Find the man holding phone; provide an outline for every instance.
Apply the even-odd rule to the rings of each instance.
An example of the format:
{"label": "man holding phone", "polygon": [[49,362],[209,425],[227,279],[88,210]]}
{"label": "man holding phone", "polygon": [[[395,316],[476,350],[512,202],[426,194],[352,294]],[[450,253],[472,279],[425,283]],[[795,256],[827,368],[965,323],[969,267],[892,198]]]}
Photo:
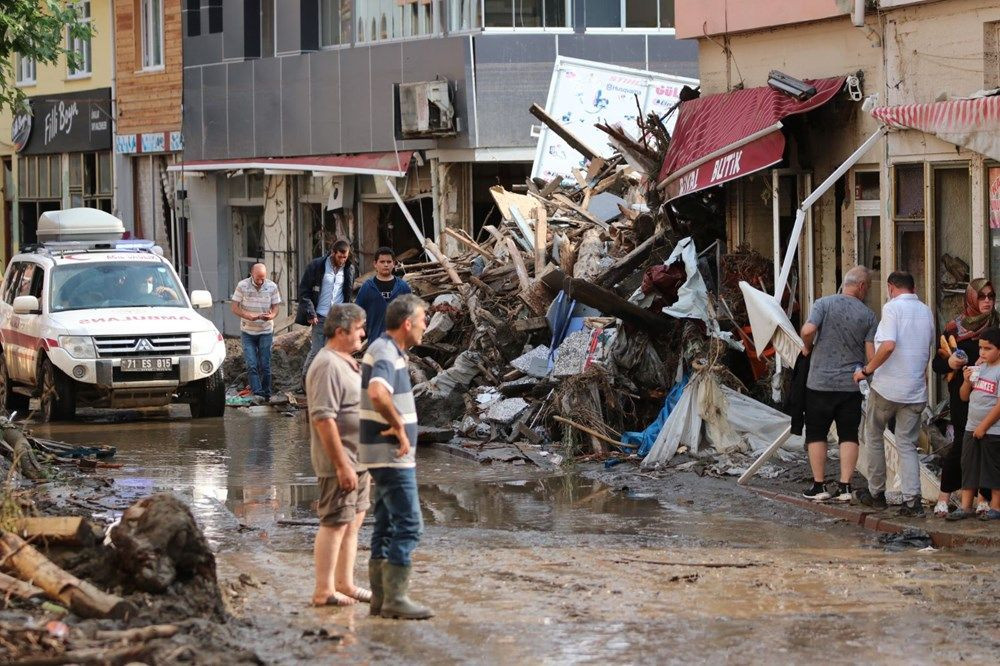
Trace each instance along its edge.
{"label": "man holding phone", "polygon": [[269,400],[271,395],[271,354],[273,338],[273,320],[276,316],[281,299],[276,283],[268,279],[266,265],[257,262],[251,269],[250,277],[243,279],[237,285],[232,297],[231,311],[241,319],[241,337],[250,388],[255,398],[265,401]]}

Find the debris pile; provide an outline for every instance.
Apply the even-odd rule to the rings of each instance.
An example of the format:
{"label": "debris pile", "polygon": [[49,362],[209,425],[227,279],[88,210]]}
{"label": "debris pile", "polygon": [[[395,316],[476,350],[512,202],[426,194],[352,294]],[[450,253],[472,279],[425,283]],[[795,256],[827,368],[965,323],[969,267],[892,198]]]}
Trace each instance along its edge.
{"label": "debris pile", "polygon": [[[743,301],[727,287],[757,270],[759,279],[769,280],[767,261],[744,248],[723,256],[717,238],[694,237],[691,222],[663,202],[654,178],[670,140],[661,118],[653,114],[639,122],[640,141],[618,126],[602,128],[617,151],[611,159],[587,154],[586,168],[575,171],[574,180],[528,181],[513,192],[496,185],[491,190],[500,222],[484,225],[476,238],[459,228],[442,230],[464,253],[446,258],[434,242],[423,241],[431,262],[405,265],[407,281],[431,306],[431,318],[422,344],[411,353],[411,371],[422,425],[455,430],[450,444],[490,459],[489,450],[516,450],[522,458],[544,466],[565,457],[625,457],[648,453],[624,432],[656,419],[669,389],[692,374],[708,376],[723,404],[722,384],[738,396],[750,391],[767,366],[746,351],[746,312],[736,315],[732,306]],[[717,438],[732,449],[735,434],[728,429]],[[709,292],[721,282],[728,299]],[[696,452],[698,441],[684,441]],[[750,360],[764,365],[755,372]]]}

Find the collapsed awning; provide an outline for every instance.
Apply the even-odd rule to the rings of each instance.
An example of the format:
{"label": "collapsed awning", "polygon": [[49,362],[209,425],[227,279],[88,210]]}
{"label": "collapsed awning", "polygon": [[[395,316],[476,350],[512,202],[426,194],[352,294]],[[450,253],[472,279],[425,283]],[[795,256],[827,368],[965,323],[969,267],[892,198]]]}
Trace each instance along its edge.
{"label": "collapsed awning", "polygon": [[278,158],[243,158],[216,160],[201,160],[187,161],[169,166],[167,171],[176,172],[184,171],[197,172],[249,170],[253,169],[274,172],[297,172],[301,171],[323,173],[402,177],[406,175],[414,151],[398,151],[400,152],[367,153],[352,155],[330,155]]}
{"label": "collapsed awning", "polygon": [[804,102],[766,86],[697,98],[681,104],[677,123],[659,175],[659,188],[664,189],[668,200],[729,181],[770,166],[781,160],[785,144],[780,121],[784,118],[816,109],[831,100],[844,85],[844,77],[806,81],[816,88],[816,94]]}
{"label": "collapsed awning", "polygon": [[888,126],[897,129],[916,129],[935,136],[949,143],[969,149],[1000,161],[1000,95],[979,98],[954,100],[930,103],[884,107],[872,109],[872,115]]}

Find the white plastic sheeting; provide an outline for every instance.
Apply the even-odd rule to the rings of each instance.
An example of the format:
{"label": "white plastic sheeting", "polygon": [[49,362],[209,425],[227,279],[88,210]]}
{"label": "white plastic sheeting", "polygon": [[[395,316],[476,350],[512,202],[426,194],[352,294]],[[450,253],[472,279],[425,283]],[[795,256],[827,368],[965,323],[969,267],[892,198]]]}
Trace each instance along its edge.
{"label": "white plastic sheeting", "polygon": [[[703,372],[698,372],[685,389],[678,403],[665,422],[661,431],[649,453],[643,460],[642,468],[651,468],[669,461],[676,453],[679,446],[686,445],[693,454],[701,449],[703,424],[705,433],[704,441],[718,452],[740,451],[745,452],[763,451],[790,425],[790,417],[751,398],[719,384],[715,378]],[[800,435],[788,439],[781,448],[802,451],[803,440]]]}
{"label": "white plastic sheeting", "polygon": [[753,335],[753,340],[757,353],[761,354],[770,342],[773,346],[784,364],[788,367],[794,367],[795,362],[804,344],[779,303],[773,296],[756,289],[742,280],[739,285],[743,294]]}

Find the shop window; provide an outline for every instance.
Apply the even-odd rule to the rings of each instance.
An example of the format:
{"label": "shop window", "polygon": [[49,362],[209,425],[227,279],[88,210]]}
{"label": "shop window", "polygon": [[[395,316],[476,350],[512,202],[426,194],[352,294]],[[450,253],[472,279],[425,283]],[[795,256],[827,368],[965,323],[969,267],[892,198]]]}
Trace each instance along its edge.
{"label": "shop window", "polygon": [[71,206],[83,206],[97,208],[111,213],[112,207],[113,177],[111,163],[111,151],[69,154],[69,189]]}
{"label": "shop window", "polygon": [[264,211],[263,206],[255,205],[233,205],[231,209],[234,235],[235,259],[235,275],[232,287],[240,280],[249,276],[250,268],[256,263],[264,261],[263,215]]}
{"label": "shop window", "polygon": [[[78,67],[68,69],[68,78],[84,78],[91,75],[92,66],[91,38],[72,37],[67,29],[66,33],[67,45],[67,50],[76,53],[78,60]],[[90,0],[80,0],[73,5],[81,23],[88,25],[91,21],[91,5]]]}
{"label": "shop window", "polygon": [[187,22],[187,37],[199,37],[201,33],[201,0],[186,0],[185,14]]}
{"label": "shop window", "polygon": [[275,32],[276,28],[275,19],[275,4],[276,0],[262,0],[261,5],[261,57],[273,57],[275,54]]}
{"label": "shop window", "polygon": [[436,34],[440,32],[438,19],[440,8],[440,0],[357,0],[355,7],[357,12],[358,42],[378,41]]}
{"label": "shop window", "polygon": [[915,281],[918,295],[926,301],[925,283],[926,279],[925,250],[926,244],[924,224],[924,164],[906,164],[894,166],[894,212],[896,247],[896,269],[911,272]]}
{"label": "shop window", "polygon": [[971,188],[968,166],[953,168],[940,168],[933,171],[934,226],[936,241],[935,253],[936,269],[936,306],[938,322],[942,325],[962,312],[965,290],[969,282],[972,250],[971,205]]}
{"label": "shop window", "polygon": [[32,58],[16,55],[16,82],[18,86],[23,86],[34,85],[36,82],[36,72],[37,68],[36,61]]}
{"label": "shop window", "polygon": [[155,69],[163,67],[164,63],[163,56],[163,11],[162,0],[140,0],[141,40],[142,53],[141,60],[143,69]]}

